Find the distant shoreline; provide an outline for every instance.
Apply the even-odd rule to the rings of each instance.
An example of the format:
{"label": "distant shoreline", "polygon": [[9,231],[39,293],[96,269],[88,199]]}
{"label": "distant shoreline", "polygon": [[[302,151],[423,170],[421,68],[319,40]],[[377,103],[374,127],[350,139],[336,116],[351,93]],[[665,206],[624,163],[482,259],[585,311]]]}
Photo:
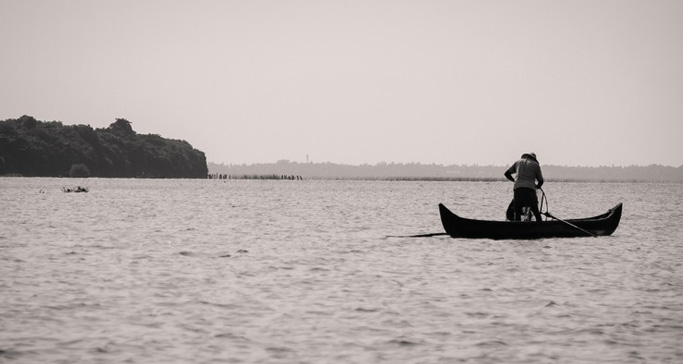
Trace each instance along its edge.
{"label": "distant shoreline", "polygon": [[[328,163],[301,163],[284,161],[274,163],[245,165],[229,165],[208,163],[209,175],[220,176],[224,179],[269,179],[256,176],[301,176],[301,179],[377,180],[412,181],[460,181],[491,182],[506,181],[502,174],[507,167],[495,166],[477,166],[455,165],[447,166],[431,164],[429,165],[416,163],[408,164],[385,164],[353,166]],[[683,183],[683,166],[675,168],[658,165],[621,167],[566,167],[547,165],[542,167],[544,176],[547,181],[560,182],[646,182]]]}
{"label": "distant shoreline", "polygon": [[[220,178],[214,176],[207,179],[227,181],[228,180],[267,180],[298,181],[315,180],[322,181],[326,180],[333,181],[376,181],[399,182],[463,182],[486,183],[509,183],[509,181],[503,178],[450,177],[314,177],[292,176],[274,177],[271,175],[225,175]],[[547,178],[546,183],[645,183],[679,184],[683,181],[668,181],[662,180],[658,181],[654,180],[650,181],[646,180],[608,180],[586,179],[551,179]],[[129,177],[79,177],[87,179],[128,179],[153,180],[166,179],[170,180],[177,179],[192,179],[196,180],[196,178],[185,178],[163,177],[151,178]],[[25,176],[14,174],[0,175],[0,179],[26,178],[35,179],[39,178],[74,179],[74,177],[62,176]]]}
{"label": "distant shoreline", "polygon": [[[489,183],[493,182],[508,183],[509,181],[503,178],[475,178],[461,177],[449,178],[427,177],[333,177],[287,178],[271,178],[269,175],[255,176],[230,175],[220,180],[306,180],[355,181],[376,181],[399,182],[462,182]],[[600,180],[578,179],[546,179],[546,183],[552,183],[556,182],[567,183],[650,183],[673,184],[683,183],[683,181],[662,181],[630,180]]]}

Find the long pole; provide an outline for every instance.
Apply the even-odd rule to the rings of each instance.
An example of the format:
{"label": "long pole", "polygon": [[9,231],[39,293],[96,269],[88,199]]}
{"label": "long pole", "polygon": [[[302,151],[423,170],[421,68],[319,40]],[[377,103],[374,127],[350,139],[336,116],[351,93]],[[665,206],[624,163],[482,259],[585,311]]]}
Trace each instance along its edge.
{"label": "long pole", "polygon": [[419,238],[430,237],[448,235],[448,233],[430,233],[428,234],[408,235],[401,236],[397,236],[389,235],[385,237],[387,238]]}
{"label": "long pole", "polygon": [[566,221],[558,218],[554,216],[548,212],[545,212],[544,215],[546,215],[546,216],[554,219],[564,223],[570,226],[587,234],[595,238],[598,236],[580,227]]}

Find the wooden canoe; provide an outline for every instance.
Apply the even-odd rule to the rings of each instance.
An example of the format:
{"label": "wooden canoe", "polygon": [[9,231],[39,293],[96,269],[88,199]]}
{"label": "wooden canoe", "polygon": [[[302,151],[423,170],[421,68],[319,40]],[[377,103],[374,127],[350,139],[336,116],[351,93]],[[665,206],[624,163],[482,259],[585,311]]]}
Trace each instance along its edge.
{"label": "wooden canoe", "polygon": [[459,217],[443,205],[439,204],[440,213],[443,226],[447,234],[454,238],[518,239],[564,238],[575,237],[607,236],[612,234],[618,226],[622,213],[622,202],[602,215],[579,219],[536,221],[525,222],[478,220]]}

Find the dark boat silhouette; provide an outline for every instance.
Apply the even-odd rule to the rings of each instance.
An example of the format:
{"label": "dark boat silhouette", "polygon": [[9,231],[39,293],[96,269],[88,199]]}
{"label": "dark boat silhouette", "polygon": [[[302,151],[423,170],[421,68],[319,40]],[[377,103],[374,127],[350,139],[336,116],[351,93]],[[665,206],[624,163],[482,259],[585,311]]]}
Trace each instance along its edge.
{"label": "dark boat silhouette", "polygon": [[443,226],[447,234],[454,238],[518,239],[565,238],[607,236],[612,234],[618,226],[622,213],[622,202],[602,215],[586,218],[562,220],[550,215],[554,220],[521,222],[517,221],[499,221],[470,219],[461,217],[452,212],[442,204],[439,204],[440,215]]}

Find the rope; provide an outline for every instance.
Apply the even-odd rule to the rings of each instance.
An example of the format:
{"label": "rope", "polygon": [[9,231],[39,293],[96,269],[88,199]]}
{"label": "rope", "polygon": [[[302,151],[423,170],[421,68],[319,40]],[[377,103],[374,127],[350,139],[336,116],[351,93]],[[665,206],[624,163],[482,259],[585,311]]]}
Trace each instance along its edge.
{"label": "rope", "polygon": [[[542,196],[539,210],[540,210],[541,215],[545,215],[546,217],[546,222],[547,220],[547,214],[549,213],[549,209],[548,200],[545,193],[542,188],[540,188],[538,189],[542,192]],[[545,201],[546,209],[546,211],[547,212],[543,213],[543,202]]]}

